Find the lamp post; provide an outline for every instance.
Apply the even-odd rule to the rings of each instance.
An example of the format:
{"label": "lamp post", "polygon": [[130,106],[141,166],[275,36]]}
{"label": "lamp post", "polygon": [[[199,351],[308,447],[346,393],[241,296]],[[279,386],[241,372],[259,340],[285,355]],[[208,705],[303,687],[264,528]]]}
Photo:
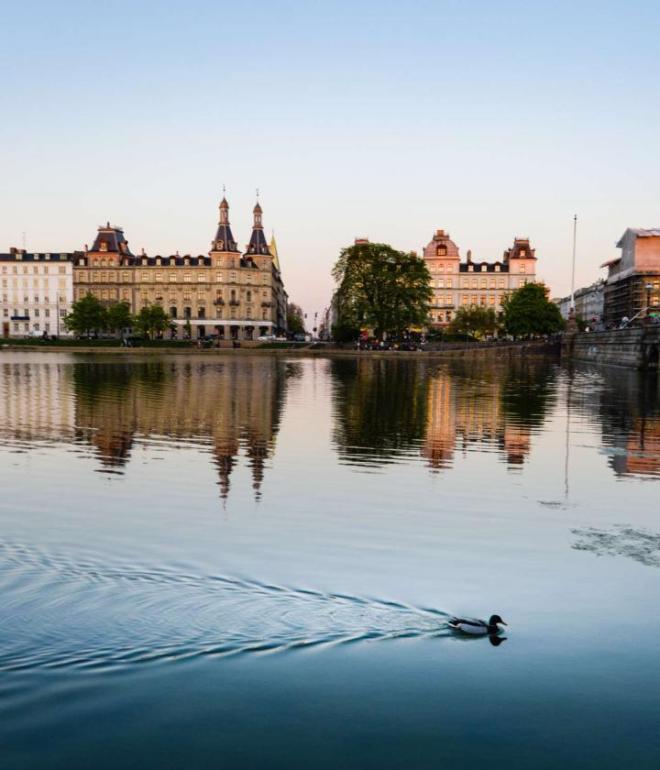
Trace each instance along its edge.
{"label": "lamp post", "polygon": [[649,313],[651,302],[651,293],[653,289],[653,284],[647,282],[645,286],[646,294],[646,317],[649,318]]}

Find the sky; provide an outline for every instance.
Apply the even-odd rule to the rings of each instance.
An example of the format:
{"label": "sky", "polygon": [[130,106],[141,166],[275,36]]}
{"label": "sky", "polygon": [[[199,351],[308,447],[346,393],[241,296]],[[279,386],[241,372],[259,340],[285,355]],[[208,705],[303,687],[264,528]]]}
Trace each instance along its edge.
{"label": "sky", "polygon": [[289,297],[312,315],[328,304],[333,286],[330,272],[341,248],[362,237],[419,252],[439,227],[449,231],[464,256],[470,248],[474,259],[496,260],[517,236],[529,237],[537,250],[538,272],[556,297],[569,292],[573,215],[578,214],[576,286],[588,285],[603,274],[598,265],[617,254],[615,243],[627,227],[660,227],[660,44],[660,5],[656,0],[623,2],[392,0],[253,0],[249,3],[202,0],[5,1],[0,9],[3,43],[0,56],[0,251],[25,243],[30,251],[71,251],[92,242],[97,227],[108,220],[123,227],[132,249],[157,254],[208,252],[215,231],[218,203],[225,185],[234,235],[241,245],[248,242],[257,187],[267,233],[274,229]]}

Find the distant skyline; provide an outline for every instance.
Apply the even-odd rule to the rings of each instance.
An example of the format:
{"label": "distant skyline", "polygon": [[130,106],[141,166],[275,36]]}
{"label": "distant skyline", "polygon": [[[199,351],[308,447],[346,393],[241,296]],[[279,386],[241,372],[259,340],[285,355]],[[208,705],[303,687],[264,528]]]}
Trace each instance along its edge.
{"label": "distant skyline", "polygon": [[528,236],[537,250],[538,272],[555,297],[569,293],[573,214],[578,213],[576,287],[605,276],[598,266],[616,253],[615,243],[627,227],[660,227],[660,155],[658,149],[660,54],[657,43],[660,7],[656,2],[465,2],[441,0],[323,2],[287,0],[241,4],[202,0],[186,2],[110,0],[102,5],[73,0],[57,4],[27,0],[3,8],[1,161],[0,172],[0,251],[23,244],[35,251],[78,249],[92,242],[97,226],[108,221],[122,226],[134,253],[207,253],[214,234],[223,184],[231,207],[232,229],[242,247],[249,238],[256,187],[260,189],[265,231],[275,230],[285,283],[291,299],[311,314],[328,304],[332,290],[331,269],[340,249],[361,236],[419,253],[438,227],[447,230],[464,256],[471,248],[474,260],[499,258],[516,236]]}

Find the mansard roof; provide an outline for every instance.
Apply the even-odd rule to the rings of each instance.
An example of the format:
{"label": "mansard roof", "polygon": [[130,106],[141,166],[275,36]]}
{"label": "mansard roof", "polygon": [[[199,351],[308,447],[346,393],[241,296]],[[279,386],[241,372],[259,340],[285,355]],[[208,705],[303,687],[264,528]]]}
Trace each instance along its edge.
{"label": "mansard roof", "polygon": [[530,248],[530,242],[529,238],[514,238],[514,243],[512,247],[504,251],[503,260],[507,261],[510,259],[536,259],[535,254],[535,249]]}
{"label": "mansard roof", "polygon": [[93,252],[116,253],[127,256],[132,256],[122,228],[113,226],[108,222],[105,226],[99,226],[97,235],[90,251]]}
{"label": "mansard roof", "polygon": [[[438,228],[432,238],[432,239],[424,249],[423,254],[424,258],[430,259],[434,259],[438,257],[459,259],[459,250],[457,246],[451,239],[448,232]],[[445,253],[438,253],[439,249]]]}
{"label": "mansard roof", "polygon": [[0,261],[21,262],[67,262],[72,261],[83,252],[49,252],[33,253],[20,249],[12,248],[9,253],[0,253]]}
{"label": "mansard roof", "polygon": [[509,272],[509,266],[507,262],[498,261],[494,262],[477,262],[472,261],[468,262],[460,263],[459,268],[459,272],[500,272],[504,273]]}

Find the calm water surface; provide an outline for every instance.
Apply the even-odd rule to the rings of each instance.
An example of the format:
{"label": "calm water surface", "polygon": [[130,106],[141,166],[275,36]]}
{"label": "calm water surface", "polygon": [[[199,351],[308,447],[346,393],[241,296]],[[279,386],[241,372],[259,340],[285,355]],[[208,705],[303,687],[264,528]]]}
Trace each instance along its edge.
{"label": "calm water surface", "polygon": [[[657,380],[619,369],[562,368],[555,361],[439,362],[374,358],[290,359],[263,356],[128,358],[2,352],[0,358],[0,764],[4,768],[351,768],[660,768],[660,400]],[[511,624],[502,643],[454,637],[445,624],[450,613],[485,616],[499,612]]]}

